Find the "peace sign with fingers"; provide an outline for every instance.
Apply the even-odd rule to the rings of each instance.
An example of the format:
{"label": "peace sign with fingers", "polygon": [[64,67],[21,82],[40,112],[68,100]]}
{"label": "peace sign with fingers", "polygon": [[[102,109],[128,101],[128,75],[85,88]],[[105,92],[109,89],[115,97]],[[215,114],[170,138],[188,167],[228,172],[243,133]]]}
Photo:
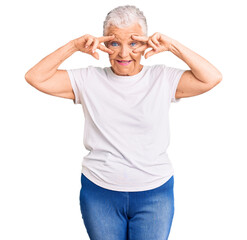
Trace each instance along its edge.
{"label": "peace sign with fingers", "polygon": [[172,39],[158,32],[156,32],[156,33],[149,37],[147,36],[140,36],[132,35],[132,39],[144,42],[146,44],[144,44],[140,47],[134,50],[133,52],[136,53],[144,51],[148,48],[152,48],[152,50],[148,51],[145,55],[145,57],[146,59],[151,56],[158,53],[165,51],[170,51],[171,43],[172,43]]}
{"label": "peace sign with fingers", "polygon": [[114,37],[114,35],[110,36],[106,36],[98,37],[98,38],[88,34],[85,35],[74,40],[74,44],[76,48],[80,51],[91,55],[95,58],[99,60],[99,55],[96,51],[96,49],[98,49],[102,51],[113,55],[114,51],[101,44],[102,42],[106,42],[113,39]]}

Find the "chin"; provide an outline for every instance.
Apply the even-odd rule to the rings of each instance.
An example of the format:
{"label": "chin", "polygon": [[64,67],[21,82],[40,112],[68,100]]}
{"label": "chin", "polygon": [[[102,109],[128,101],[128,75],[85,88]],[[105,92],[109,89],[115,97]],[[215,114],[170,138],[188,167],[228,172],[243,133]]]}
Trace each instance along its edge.
{"label": "chin", "polygon": [[116,74],[119,75],[127,76],[131,73],[130,72],[128,69],[119,71],[120,70],[117,70],[113,69]]}

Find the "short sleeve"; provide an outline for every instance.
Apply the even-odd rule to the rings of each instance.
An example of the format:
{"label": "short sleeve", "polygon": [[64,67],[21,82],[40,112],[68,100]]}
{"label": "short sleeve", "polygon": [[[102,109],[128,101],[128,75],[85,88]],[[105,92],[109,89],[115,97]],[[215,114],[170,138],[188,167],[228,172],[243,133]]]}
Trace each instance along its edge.
{"label": "short sleeve", "polygon": [[74,101],[73,99],[74,104],[82,104],[83,95],[83,91],[86,75],[87,77],[87,68],[79,68],[77,69],[72,69],[66,70],[68,73],[70,80],[73,92],[74,92],[75,97]]}
{"label": "short sleeve", "polygon": [[172,67],[164,66],[165,67],[165,71],[166,77],[170,87],[170,96],[171,102],[173,102],[175,103],[180,101],[180,98],[175,98],[175,96],[178,84],[180,80],[182,75],[186,70],[181,69]]}

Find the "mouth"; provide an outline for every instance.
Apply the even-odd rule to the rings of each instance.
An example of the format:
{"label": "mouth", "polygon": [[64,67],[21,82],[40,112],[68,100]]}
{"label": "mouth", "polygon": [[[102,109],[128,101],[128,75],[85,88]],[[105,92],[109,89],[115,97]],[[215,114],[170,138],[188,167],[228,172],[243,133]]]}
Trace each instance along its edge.
{"label": "mouth", "polygon": [[133,61],[131,60],[116,60],[120,65],[124,65],[124,66],[128,65]]}

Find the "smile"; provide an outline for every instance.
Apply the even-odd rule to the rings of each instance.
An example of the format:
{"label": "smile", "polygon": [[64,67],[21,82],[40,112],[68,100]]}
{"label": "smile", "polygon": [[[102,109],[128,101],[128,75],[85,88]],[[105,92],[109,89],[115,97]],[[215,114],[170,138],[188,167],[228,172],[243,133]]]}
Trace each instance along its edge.
{"label": "smile", "polygon": [[132,60],[127,61],[129,60],[117,60],[117,61],[120,65],[124,65],[125,66],[129,64],[130,64],[130,63]]}

